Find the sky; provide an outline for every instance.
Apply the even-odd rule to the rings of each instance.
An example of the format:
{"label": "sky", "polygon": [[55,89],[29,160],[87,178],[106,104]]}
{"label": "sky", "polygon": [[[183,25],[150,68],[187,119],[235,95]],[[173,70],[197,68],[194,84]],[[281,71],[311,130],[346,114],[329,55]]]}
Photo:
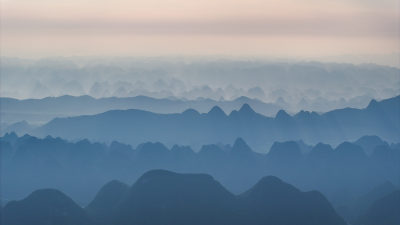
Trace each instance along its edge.
{"label": "sky", "polygon": [[399,51],[400,53],[399,37],[400,21],[398,0],[335,0],[184,0],[115,0],[111,1],[101,0],[1,0],[1,57],[27,57],[34,58],[58,56],[144,56],[171,55],[217,55],[235,57],[253,57],[282,58],[359,63],[374,63],[395,66],[400,66]]}

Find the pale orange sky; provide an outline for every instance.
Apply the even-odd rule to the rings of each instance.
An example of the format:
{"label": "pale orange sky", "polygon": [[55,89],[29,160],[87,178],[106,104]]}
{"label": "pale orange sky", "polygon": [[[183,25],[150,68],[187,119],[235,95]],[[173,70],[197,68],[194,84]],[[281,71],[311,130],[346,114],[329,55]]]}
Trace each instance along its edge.
{"label": "pale orange sky", "polygon": [[1,0],[1,56],[12,57],[83,56],[193,55],[253,56],[304,59],[325,59],[398,65],[399,41],[399,0],[339,0],[335,1],[323,0],[150,0],[143,1],[131,0],[115,0],[111,1],[99,0]]}

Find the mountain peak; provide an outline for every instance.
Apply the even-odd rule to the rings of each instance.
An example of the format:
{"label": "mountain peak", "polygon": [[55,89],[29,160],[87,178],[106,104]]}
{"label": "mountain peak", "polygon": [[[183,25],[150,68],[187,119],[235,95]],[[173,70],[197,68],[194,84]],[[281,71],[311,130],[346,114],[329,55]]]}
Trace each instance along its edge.
{"label": "mountain peak", "polygon": [[[171,182],[175,182],[192,181],[196,180],[204,184],[209,184],[213,185],[218,184],[219,187],[223,187],[210,175],[201,173],[181,173],[173,172],[168,170],[160,169],[155,169],[147,172],[142,175],[133,186],[137,185],[141,185],[151,183],[162,183],[167,180],[171,181],[167,184],[172,185],[171,187],[174,187]],[[181,183],[186,185],[190,183],[185,182]]]}
{"label": "mountain peak", "polygon": [[182,113],[182,114],[187,115],[196,116],[201,114],[196,110],[191,108],[190,108],[188,109],[183,112]]}
{"label": "mountain peak", "polygon": [[363,136],[354,142],[354,144],[356,144],[362,147],[366,154],[368,155],[372,154],[374,150],[376,147],[385,145],[388,146],[388,142],[384,141],[379,137],[375,135],[370,135],[368,136]]}
{"label": "mountain peak", "polygon": [[244,114],[252,114],[256,113],[250,106],[249,104],[245,103],[245,105],[244,103],[240,109],[239,108],[239,113]]}
{"label": "mountain peak", "polygon": [[366,155],[363,149],[359,145],[348,142],[344,142],[339,145],[339,147],[338,145],[334,151],[337,156],[342,157],[347,160],[360,159],[366,159]]}
{"label": "mountain peak", "polygon": [[142,178],[149,178],[162,177],[166,177],[178,175],[180,174],[167,170],[161,169],[155,169],[144,173],[141,177]]}
{"label": "mountain peak", "polygon": [[18,137],[16,133],[14,132],[9,132],[11,133],[7,133],[1,138],[4,140],[11,142],[13,142],[18,139]]}
{"label": "mountain peak", "polygon": [[208,115],[213,116],[226,116],[225,112],[219,107],[218,106],[214,106],[208,113]]}
{"label": "mountain peak", "polygon": [[241,138],[240,137],[236,139],[234,143],[234,146],[240,147],[245,146],[247,146],[246,142]]}
{"label": "mountain peak", "polygon": [[149,142],[141,144],[136,148],[136,155],[137,153],[139,157],[142,157],[152,159],[159,157],[164,157],[168,155],[169,151],[169,149],[165,147],[166,146],[159,142],[151,143],[153,142]]}
{"label": "mountain peak", "polygon": [[239,101],[246,102],[252,99],[248,98],[250,97],[244,96],[239,96],[241,97],[237,97],[234,101]]}
{"label": "mountain peak", "polygon": [[241,196],[245,201],[249,202],[253,209],[266,218],[270,218],[271,224],[319,224],[342,225],[346,224],[336,213],[335,211],[328,201],[318,192],[314,191],[308,192],[304,192],[274,176],[268,176],[262,178],[259,182],[248,191]]}
{"label": "mountain peak", "polygon": [[297,159],[301,157],[301,151],[299,146],[297,142],[293,141],[288,141],[284,142],[274,142],[267,156],[272,159],[284,160],[288,160]]}
{"label": "mountain peak", "polygon": [[253,151],[251,149],[243,139],[239,137],[239,138],[236,139],[234,144],[232,148],[232,152],[240,152],[244,153],[251,152]]}
{"label": "mountain peak", "polygon": [[329,156],[332,152],[333,154],[333,148],[328,144],[319,143],[313,147],[309,155],[311,157],[324,157]]}
{"label": "mountain peak", "polygon": [[264,188],[279,185],[284,184],[284,182],[282,180],[275,176],[263,176],[256,185],[261,185],[263,189]]}
{"label": "mountain peak", "polygon": [[61,198],[70,199],[65,194],[58,190],[54,189],[40,189],[31,193],[31,195],[27,197],[30,198],[35,199],[43,197],[50,198]]}
{"label": "mountain peak", "polygon": [[379,142],[383,143],[383,141],[379,136],[373,135],[365,135],[356,140],[356,142],[370,141]]}
{"label": "mountain peak", "polygon": [[209,175],[203,174],[188,174],[176,173],[164,170],[152,170],[142,175],[129,191],[129,195],[120,203],[115,217],[122,222],[114,224],[198,224],[233,224],[226,220],[232,218],[221,215],[228,215],[230,209],[235,201],[234,195],[229,192],[220,184]]}
{"label": "mountain peak", "polygon": [[[161,191],[165,194],[169,192],[175,195],[179,195],[178,189],[190,192],[197,189],[198,185],[202,185],[202,190],[206,195],[208,187],[211,192],[207,193],[212,195],[211,191],[212,192],[217,191],[221,191],[225,194],[232,195],[221,186],[211,175],[199,173],[178,173],[166,170],[160,169],[154,169],[156,170],[151,170],[143,174],[130,189],[131,192],[135,190],[145,190],[150,196],[154,197],[154,193],[149,190],[151,189],[160,193],[157,194],[162,194]],[[158,188],[163,185],[162,191]],[[143,186],[146,189],[142,189]]]}
{"label": "mountain peak", "polygon": [[213,144],[209,144],[211,145],[203,145],[198,153],[200,157],[208,157],[212,158],[216,157],[221,158],[225,157],[226,152],[219,147],[220,146]]}
{"label": "mountain peak", "polygon": [[262,178],[250,189],[250,190],[244,193],[244,196],[257,199],[274,198],[278,196],[285,195],[295,192],[299,192],[300,191],[291,185],[284,182],[277,177],[273,176],[266,176]]}
{"label": "mountain peak", "polygon": [[156,170],[151,170],[145,173],[138,179],[134,185],[137,184],[144,184],[151,180],[156,179],[165,178],[175,176],[179,174],[166,170],[160,169],[154,169]]}
{"label": "mountain peak", "polygon": [[117,180],[113,180],[109,182],[103,187],[112,189],[114,188],[121,187],[127,187],[128,185],[120,181]]}
{"label": "mountain peak", "polygon": [[374,99],[372,99],[369,103],[367,107],[368,108],[373,108],[377,106],[378,104],[378,102]]}
{"label": "mountain peak", "polygon": [[304,119],[308,118],[317,117],[318,115],[319,114],[313,111],[309,112],[311,111],[307,111],[301,110],[301,111],[294,115],[294,117]]}
{"label": "mountain peak", "polygon": [[291,117],[285,110],[281,109],[282,110],[279,110],[275,117],[275,119],[281,120],[281,119],[285,120],[286,119],[290,119]]}

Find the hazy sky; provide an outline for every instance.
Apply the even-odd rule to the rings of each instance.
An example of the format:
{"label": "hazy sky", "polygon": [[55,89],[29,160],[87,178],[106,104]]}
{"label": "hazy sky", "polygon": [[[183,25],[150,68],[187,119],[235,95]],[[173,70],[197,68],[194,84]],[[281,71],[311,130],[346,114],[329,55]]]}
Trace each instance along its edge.
{"label": "hazy sky", "polygon": [[126,56],[149,55],[209,55],[244,56],[290,58],[356,62],[372,62],[399,66],[399,0],[393,0],[250,0],[112,0],[1,0],[1,56],[24,57],[71,56]]}

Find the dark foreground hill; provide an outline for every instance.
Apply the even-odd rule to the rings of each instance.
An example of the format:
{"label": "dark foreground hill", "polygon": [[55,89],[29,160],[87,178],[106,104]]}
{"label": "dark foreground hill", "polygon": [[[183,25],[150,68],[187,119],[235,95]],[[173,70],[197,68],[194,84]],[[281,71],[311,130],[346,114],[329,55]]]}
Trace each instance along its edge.
{"label": "dark foreground hill", "polygon": [[400,190],[398,190],[393,192],[374,202],[372,206],[368,209],[366,213],[359,218],[355,224],[358,225],[383,225],[381,224],[390,225],[396,225],[400,224]]}
{"label": "dark foreground hill", "polygon": [[[42,190],[36,191],[23,200],[9,203],[5,206],[5,225],[31,224],[50,225],[83,225],[96,224],[133,225],[139,224],[154,225],[184,225],[188,224],[197,225],[256,225],[260,224],[283,225],[343,225],[347,224],[336,213],[328,201],[318,192],[303,192],[275,177],[264,177],[253,188],[241,195],[235,196],[229,192],[209,175],[201,174],[180,174],[162,170],[154,170],[146,173],[142,176],[127,190],[125,185],[115,181],[105,185],[85,211],[59,192],[54,190]],[[106,222],[100,219],[107,215]],[[91,220],[86,220],[89,213]]]}
{"label": "dark foreground hill", "polygon": [[104,224],[102,225],[112,224],[113,220],[113,215],[115,212],[116,208],[120,203],[121,200],[125,198],[130,187],[126,184],[116,180],[113,180],[102,187],[96,195],[94,199],[85,209],[90,219],[96,224]]}
{"label": "dark foreground hill", "polygon": [[4,208],[4,225],[82,225],[89,224],[88,218],[84,210],[63,193],[54,189],[43,189],[35,191],[26,198],[22,200],[9,202]]}
{"label": "dark foreground hill", "polygon": [[253,188],[239,196],[244,203],[249,214],[250,218],[246,220],[253,224],[280,224],[283,225],[296,224],[300,225],[321,224],[329,225],[340,224],[345,224],[343,220],[336,213],[332,206],[322,194],[316,191],[303,192],[273,176],[263,177]]}
{"label": "dark foreground hill", "polygon": [[364,135],[376,135],[390,142],[400,142],[400,96],[378,102],[374,100],[364,109],[345,108],[332,111],[322,114],[302,111],[292,116],[282,110],[278,112],[274,118],[264,116],[254,111],[249,105],[245,104],[238,111],[234,110],[227,116],[220,107],[214,107],[207,113],[202,114],[192,109],[187,110],[182,113],[168,114],[160,114],[139,110],[115,110],[89,116],[80,116],[65,118],[57,118],[33,131],[33,135],[42,136],[51,135],[73,140],[87,138],[91,140],[110,142],[114,140],[135,145],[148,141],[158,141],[170,146],[174,144],[187,145],[197,148],[206,143],[222,143],[227,144],[232,142],[238,137],[244,138],[253,149],[259,152],[264,152],[267,146],[271,146],[274,141],[285,140],[302,140],[307,143],[315,144],[321,142],[336,145],[345,140],[355,140]]}
{"label": "dark foreground hill", "polygon": [[210,176],[203,174],[178,174],[163,170],[155,170],[146,173],[136,181],[136,183],[131,187],[127,196],[118,207],[116,215],[116,224],[124,225],[133,224],[171,224],[178,225],[191,224],[195,225],[208,224],[236,224],[238,218],[235,207],[235,197]]}
{"label": "dark foreground hill", "polygon": [[355,224],[356,220],[361,216],[364,216],[369,208],[373,206],[376,201],[379,200],[395,191],[396,191],[397,187],[390,182],[387,181],[375,187],[371,190],[365,194],[357,198],[352,201],[346,206],[339,207],[338,212],[347,220],[352,224]]}

